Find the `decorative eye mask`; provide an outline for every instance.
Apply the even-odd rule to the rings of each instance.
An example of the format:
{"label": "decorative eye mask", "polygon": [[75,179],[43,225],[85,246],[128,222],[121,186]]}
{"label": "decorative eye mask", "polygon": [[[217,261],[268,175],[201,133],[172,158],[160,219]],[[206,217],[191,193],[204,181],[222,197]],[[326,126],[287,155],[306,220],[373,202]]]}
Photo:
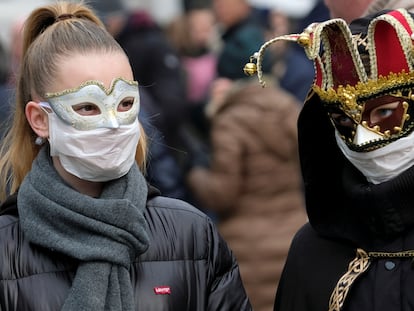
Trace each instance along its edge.
{"label": "decorative eye mask", "polygon": [[402,91],[398,91],[390,94],[385,94],[381,96],[357,103],[354,106],[341,104],[326,103],[325,106],[333,123],[341,137],[350,149],[354,151],[365,152],[374,150],[382,147],[402,137],[409,135],[413,130],[413,121],[410,117],[413,109],[411,91],[408,92],[408,96],[404,96]]}
{"label": "decorative eye mask", "polygon": [[[117,128],[121,125],[127,125],[133,123],[138,116],[140,104],[139,99],[138,83],[135,81],[131,81],[120,78],[116,78],[113,82],[110,89],[106,89],[104,85],[98,81],[88,81],[76,88],[70,89],[55,93],[46,93],[45,97],[51,108],[61,120],[79,130],[87,130],[99,128]],[[100,113],[90,114],[92,115],[82,115],[75,110],[82,109],[87,110],[91,107]]]}

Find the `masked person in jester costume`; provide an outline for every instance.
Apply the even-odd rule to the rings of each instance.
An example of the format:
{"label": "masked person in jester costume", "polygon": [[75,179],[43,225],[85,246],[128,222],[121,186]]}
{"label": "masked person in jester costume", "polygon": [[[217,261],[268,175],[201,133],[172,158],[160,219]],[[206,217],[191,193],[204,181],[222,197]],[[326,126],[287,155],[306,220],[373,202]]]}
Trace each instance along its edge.
{"label": "masked person in jester costume", "polygon": [[138,310],[193,311],[240,310],[251,311],[251,306],[240,277],[238,263],[212,221],[195,207],[185,202],[165,197],[147,182],[145,176],[147,140],[138,118],[140,106],[139,85],[135,80],[127,55],[88,6],[83,3],[59,1],[52,4],[37,8],[29,15],[24,28],[24,55],[19,75],[14,115],[9,134],[4,138],[0,154],[0,188],[3,202],[0,208],[0,310],[40,311],[51,310],[76,311],[131,311]]}
{"label": "masked person in jester costume", "polygon": [[315,78],[298,120],[298,135],[300,158],[305,191],[306,205],[309,222],[298,231],[292,242],[275,299],[274,311],[309,311],[367,311],[414,310],[414,115],[414,19],[406,10],[401,10],[385,11],[356,20],[349,25],[342,19],[334,19],[311,25],[301,34],[288,35],[275,38],[265,43],[246,66],[245,72],[252,74],[257,71],[260,82],[264,83],[261,68],[261,57],[268,46],[282,40],[294,41],[301,45],[309,59],[315,64]]}

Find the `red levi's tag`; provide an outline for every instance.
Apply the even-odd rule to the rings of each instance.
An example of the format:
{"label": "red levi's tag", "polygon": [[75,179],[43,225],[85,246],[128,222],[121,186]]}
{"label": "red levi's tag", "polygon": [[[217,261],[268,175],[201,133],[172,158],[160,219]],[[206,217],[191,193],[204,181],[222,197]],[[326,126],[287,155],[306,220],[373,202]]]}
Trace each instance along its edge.
{"label": "red levi's tag", "polygon": [[156,286],[158,287],[154,287],[154,291],[156,295],[170,295],[171,293],[171,288],[168,286]]}

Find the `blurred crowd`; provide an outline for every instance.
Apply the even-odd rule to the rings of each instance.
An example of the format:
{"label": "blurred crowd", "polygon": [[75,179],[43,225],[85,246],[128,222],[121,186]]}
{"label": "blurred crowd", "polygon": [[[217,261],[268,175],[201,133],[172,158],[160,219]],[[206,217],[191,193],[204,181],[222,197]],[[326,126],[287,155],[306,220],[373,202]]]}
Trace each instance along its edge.
{"label": "blurred crowd", "polygon": [[[135,77],[139,84],[141,105],[140,119],[150,140],[147,174],[148,181],[161,190],[164,195],[189,201],[213,218],[238,259],[244,283],[255,311],[272,310],[275,291],[292,237],[306,219],[298,158],[296,124],[298,114],[314,77],[313,64],[296,45],[287,43],[276,45],[266,53],[263,64],[267,85],[264,90],[254,78],[245,76],[243,66],[265,41],[276,36],[289,33],[300,33],[310,23],[329,19],[329,12],[322,0],[307,0],[305,10],[292,9],[289,5],[297,5],[296,1],[275,1],[278,5],[252,4],[245,0],[182,0],[182,13],[164,26],[159,24],[150,12],[140,9],[130,10],[119,0],[97,0],[88,2],[102,19],[109,30],[129,56]],[[10,35],[11,45],[0,46],[0,102],[0,121],[2,134],[8,129],[8,117],[13,108],[15,80],[21,56],[21,31],[24,24],[24,16],[16,16]]]}

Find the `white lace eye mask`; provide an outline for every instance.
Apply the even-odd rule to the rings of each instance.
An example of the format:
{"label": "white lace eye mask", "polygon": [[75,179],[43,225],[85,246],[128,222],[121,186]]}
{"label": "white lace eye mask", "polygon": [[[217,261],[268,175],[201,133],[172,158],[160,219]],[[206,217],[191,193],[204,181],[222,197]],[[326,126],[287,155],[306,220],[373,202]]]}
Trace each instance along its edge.
{"label": "white lace eye mask", "polygon": [[[87,81],[78,87],[73,89],[69,89],[56,93],[46,93],[45,97],[52,110],[61,120],[79,130],[87,130],[99,128],[116,128],[122,125],[127,125],[133,123],[138,116],[140,104],[138,86],[137,81],[131,81],[120,78],[116,78],[113,82],[110,89],[106,89],[104,85],[98,81]],[[79,105],[92,105],[98,108],[100,113],[92,115],[82,115],[75,111],[73,107]],[[117,108],[125,104],[133,104],[126,112]],[[45,102],[41,106],[48,106]]]}

